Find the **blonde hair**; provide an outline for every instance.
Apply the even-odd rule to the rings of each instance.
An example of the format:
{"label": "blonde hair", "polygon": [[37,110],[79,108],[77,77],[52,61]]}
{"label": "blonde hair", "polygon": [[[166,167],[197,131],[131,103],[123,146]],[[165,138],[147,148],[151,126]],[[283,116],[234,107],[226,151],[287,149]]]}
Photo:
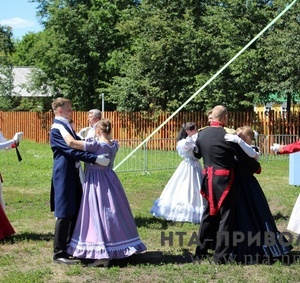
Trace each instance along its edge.
{"label": "blonde hair", "polygon": [[213,117],[212,115],[213,111],[213,109],[211,109],[206,112],[206,114],[208,119],[208,123],[209,125]]}
{"label": "blonde hair", "polygon": [[207,111],[206,114],[208,116],[212,114],[213,110],[214,109],[211,109]]}
{"label": "blonde hair", "polygon": [[110,134],[111,132],[111,123],[109,119],[103,119],[99,120],[96,124],[96,130],[97,128],[99,129],[104,133]]}
{"label": "blonde hair", "polygon": [[247,126],[243,126],[236,129],[236,131],[237,135],[243,139],[244,141],[250,145],[251,145],[253,140],[254,140],[255,136],[254,132],[251,127]]}
{"label": "blonde hair", "polygon": [[52,103],[52,110],[55,111],[60,107],[65,107],[63,106],[68,105],[73,104],[70,102],[72,101],[68,99],[63,97],[59,97],[55,99]]}

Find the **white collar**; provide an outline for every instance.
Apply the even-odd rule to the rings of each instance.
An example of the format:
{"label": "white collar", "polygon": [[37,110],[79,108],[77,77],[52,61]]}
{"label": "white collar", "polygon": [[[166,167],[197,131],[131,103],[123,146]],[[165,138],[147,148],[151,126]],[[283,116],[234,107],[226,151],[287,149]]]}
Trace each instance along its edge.
{"label": "white collar", "polygon": [[55,116],[55,119],[59,120],[66,124],[70,124],[69,123],[68,119],[60,116]]}

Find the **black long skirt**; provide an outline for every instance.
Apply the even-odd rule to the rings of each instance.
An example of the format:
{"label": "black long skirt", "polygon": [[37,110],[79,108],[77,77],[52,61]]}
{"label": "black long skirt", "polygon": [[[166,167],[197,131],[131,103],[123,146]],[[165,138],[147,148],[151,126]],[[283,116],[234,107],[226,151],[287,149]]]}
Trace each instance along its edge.
{"label": "black long skirt", "polygon": [[273,260],[288,254],[293,248],[290,244],[291,240],[286,238],[283,234],[279,232],[276,225],[267,200],[259,183],[253,175],[240,172],[239,171],[235,178],[235,184],[238,189],[238,200],[236,225],[234,235],[233,256],[237,262],[248,264],[259,263],[266,260]]}

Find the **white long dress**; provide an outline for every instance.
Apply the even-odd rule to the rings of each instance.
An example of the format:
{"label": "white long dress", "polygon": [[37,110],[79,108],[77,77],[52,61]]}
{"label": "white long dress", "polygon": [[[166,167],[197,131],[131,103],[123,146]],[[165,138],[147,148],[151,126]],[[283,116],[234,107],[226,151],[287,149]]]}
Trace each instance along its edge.
{"label": "white long dress", "polygon": [[177,150],[179,154],[183,159],[165,187],[159,198],[155,201],[150,211],[151,214],[156,217],[161,217],[167,220],[178,222],[189,222],[199,224],[206,205],[206,201],[200,194],[202,169],[198,159],[194,157],[193,150],[197,134],[177,142]]}
{"label": "white long dress", "polygon": [[297,199],[293,209],[292,212],[287,228],[289,230],[298,234],[300,234],[300,193]]}

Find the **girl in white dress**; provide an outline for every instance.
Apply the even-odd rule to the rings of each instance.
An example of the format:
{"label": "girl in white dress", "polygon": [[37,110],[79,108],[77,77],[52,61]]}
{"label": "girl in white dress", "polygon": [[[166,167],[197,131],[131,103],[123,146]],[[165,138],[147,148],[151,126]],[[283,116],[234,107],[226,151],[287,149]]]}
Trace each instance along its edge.
{"label": "girl in white dress", "polygon": [[200,223],[205,206],[206,201],[200,194],[202,169],[198,159],[193,156],[193,149],[197,135],[196,125],[192,122],[187,122],[182,128],[178,136],[177,149],[178,153],[183,159],[174,173],[166,185],[161,195],[154,203],[150,211],[153,216],[157,217],[161,217],[167,220],[178,222],[191,222],[196,224]]}

